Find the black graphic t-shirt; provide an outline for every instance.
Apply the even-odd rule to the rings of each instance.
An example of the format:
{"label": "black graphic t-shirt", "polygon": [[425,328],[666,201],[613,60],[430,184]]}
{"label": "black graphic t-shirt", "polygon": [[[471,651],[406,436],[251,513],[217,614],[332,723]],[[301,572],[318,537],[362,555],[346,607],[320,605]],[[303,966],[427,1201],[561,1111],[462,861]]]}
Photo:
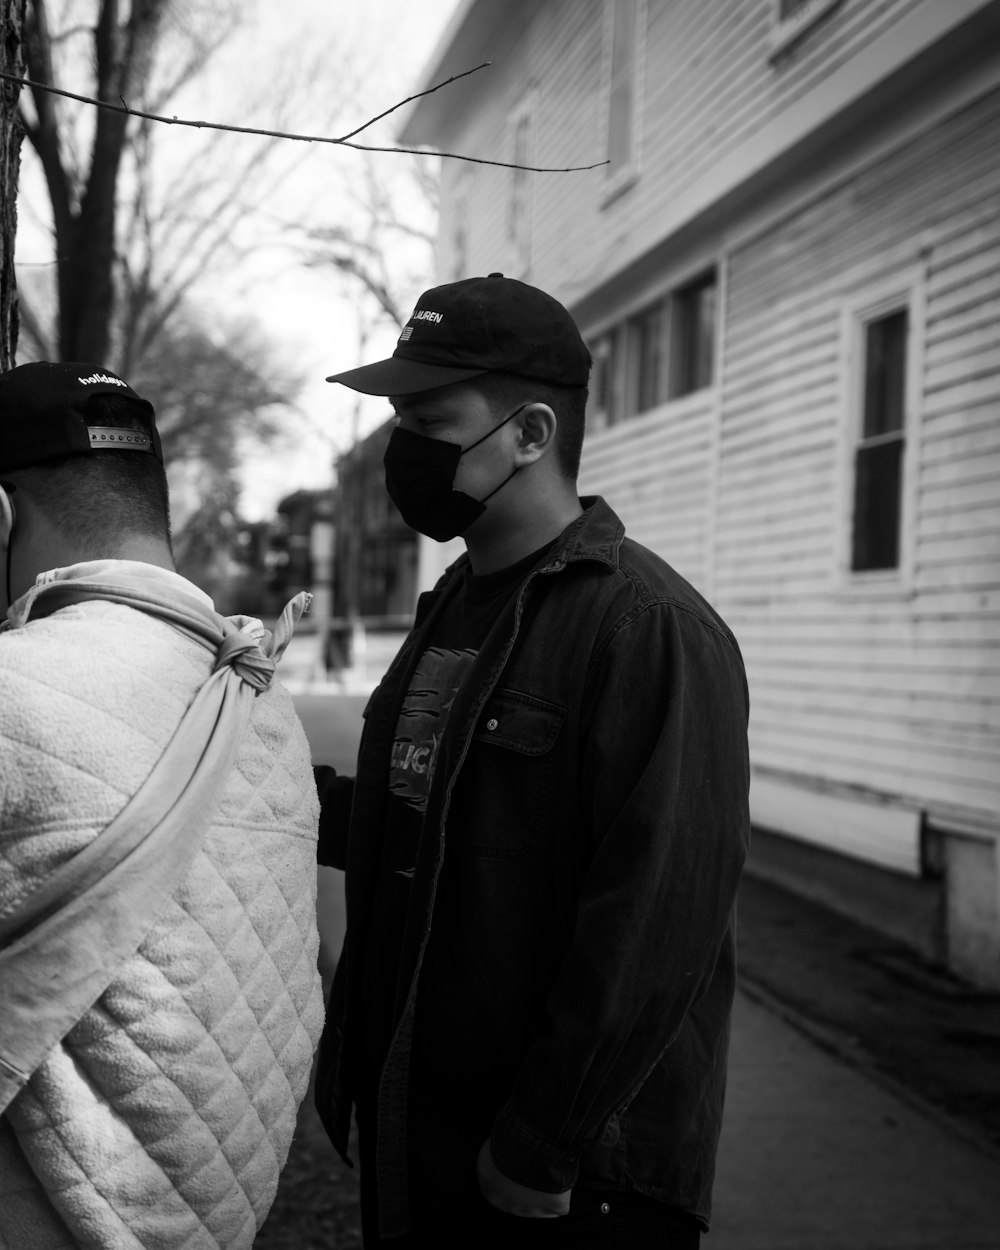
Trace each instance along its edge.
{"label": "black graphic t-shirt", "polygon": [[398,985],[399,961],[413,875],[438,753],[454,701],[487,635],[506,604],[551,544],[516,564],[492,574],[473,576],[470,572],[442,612],[409,681],[397,722],[388,777],[389,797],[378,886],[366,946],[364,989],[368,1043],[364,1049],[368,1061],[379,1071],[390,1042],[396,992],[407,987]]}

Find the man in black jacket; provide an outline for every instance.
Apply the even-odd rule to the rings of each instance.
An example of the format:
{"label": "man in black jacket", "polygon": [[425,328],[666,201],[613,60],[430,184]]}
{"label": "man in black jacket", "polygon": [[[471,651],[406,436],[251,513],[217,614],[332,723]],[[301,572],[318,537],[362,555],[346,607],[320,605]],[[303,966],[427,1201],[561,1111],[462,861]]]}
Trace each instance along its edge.
{"label": "man in black jacket", "polygon": [[708,1223],[735,974],[733,901],[749,838],[746,680],[736,640],[712,608],[661,558],[632,541],[605,502],[576,495],[590,356],[568,312],[545,292],[494,273],[432,289],[421,296],[391,358],[329,379],[391,400],[398,419],[385,455],[387,489],[409,525],[439,541],[462,534],[468,551],[418,603],[415,626],[369,704],[354,782],[321,768],[321,861],[346,868],[348,926],[321,1054],[316,1100],[336,1147],[344,1153],[352,1105],[358,1117],[365,1246],[535,1244],[695,1247]]}

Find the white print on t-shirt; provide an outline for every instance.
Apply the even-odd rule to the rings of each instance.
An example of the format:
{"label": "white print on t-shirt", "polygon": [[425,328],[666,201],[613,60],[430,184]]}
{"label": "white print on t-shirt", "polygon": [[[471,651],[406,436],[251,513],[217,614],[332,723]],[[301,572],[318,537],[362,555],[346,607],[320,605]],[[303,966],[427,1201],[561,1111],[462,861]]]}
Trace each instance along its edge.
{"label": "white print on t-shirt", "polygon": [[431,647],[423,654],[414,672],[400,712],[390,763],[390,793],[421,813],[425,810],[439,747],[455,697],[477,653],[471,649],[459,650]]}

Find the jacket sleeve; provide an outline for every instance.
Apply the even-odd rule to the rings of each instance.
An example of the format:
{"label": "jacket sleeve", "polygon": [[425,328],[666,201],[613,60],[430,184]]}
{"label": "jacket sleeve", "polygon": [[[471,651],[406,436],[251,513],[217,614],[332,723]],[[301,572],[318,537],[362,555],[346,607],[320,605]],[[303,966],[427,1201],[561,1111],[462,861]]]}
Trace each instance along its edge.
{"label": "jacket sleeve", "polygon": [[748,699],[742,660],[732,637],[696,614],[674,605],[654,603],[640,607],[620,625],[592,662],[584,704],[581,770],[585,822],[593,851],[580,888],[573,939],[547,997],[544,1029],[528,1050],[491,1132],[491,1148],[497,1167],[510,1178],[540,1191],[559,1192],[575,1184],[581,1155],[599,1140],[612,1117],[623,1111],[676,1036],[690,1008],[708,986],[731,919],[737,884],[749,842],[747,721]]}
{"label": "jacket sleeve", "polygon": [[347,834],[354,789],[354,778],[340,776],[333,767],[325,765],[313,765],[313,772],[320,803],[320,813],[317,848],[317,860],[320,865],[344,869],[346,864],[346,852]]}

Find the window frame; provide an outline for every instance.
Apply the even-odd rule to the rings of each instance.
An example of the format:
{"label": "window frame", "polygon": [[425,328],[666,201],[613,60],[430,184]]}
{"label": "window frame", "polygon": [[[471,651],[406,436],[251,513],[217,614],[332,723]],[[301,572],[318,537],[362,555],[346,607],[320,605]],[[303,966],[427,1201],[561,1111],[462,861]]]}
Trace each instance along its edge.
{"label": "window frame", "polygon": [[623,383],[624,376],[623,361],[623,322],[615,322],[595,336],[590,346],[594,366],[586,415],[586,427],[588,435],[608,429],[624,420]]}
{"label": "window frame", "polygon": [[[868,290],[845,302],[842,312],[842,374],[844,419],[842,423],[842,450],[840,468],[838,546],[839,583],[844,590],[857,593],[911,592],[913,586],[919,452],[920,411],[924,342],[924,275],[915,269],[894,280]],[[907,335],[903,377],[903,397],[900,435],[903,443],[900,464],[897,565],[887,568],[854,569],[853,565],[858,453],[868,436],[864,434],[868,326],[899,312],[907,313]],[[874,447],[880,438],[873,435],[867,444]]]}
{"label": "window frame", "polygon": [[[524,280],[530,276],[532,260],[534,181],[529,173],[511,168],[508,188],[509,192],[506,210],[505,237],[508,257],[507,270],[509,275]],[[510,163],[536,164],[537,124],[537,89],[531,88],[507,117],[507,150]],[[527,133],[527,153],[521,158],[518,152],[518,140],[521,133]]]}
{"label": "window frame", "polygon": [[[671,316],[667,400],[676,400],[710,389],[716,384],[717,354],[719,331],[719,266],[713,265],[670,293]],[[690,369],[692,354],[688,348],[692,340],[691,328],[699,329],[701,324],[701,306],[699,302],[697,316],[694,320],[684,312],[692,295],[708,289],[712,290],[712,335],[709,347],[709,378],[704,384],[698,381],[698,368]]]}
{"label": "window frame", "polygon": [[469,270],[469,233],[471,217],[470,199],[474,184],[474,172],[464,165],[456,172],[454,181],[446,198],[451,207],[447,223],[448,263],[452,281],[467,277]]}
{"label": "window frame", "polygon": [[634,184],[640,173],[643,135],[642,127],[645,68],[645,32],[647,21],[647,0],[605,0],[602,63],[602,118],[604,130],[603,149],[606,158],[611,162],[612,112],[617,86],[614,73],[616,18],[616,9],[622,2],[634,4],[635,23],[632,35],[630,122],[632,141],[628,160],[618,166],[612,163],[608,164],[602,207],[607,205]]}
{"label": "window frame", "polygon": [[[719,385],[722,320],[721,262],[716,259],[688,274],[685,279],[660,290],[659,294],[624,307],[587,339],[594,362],[587,413],[588,433],[596,433],[619,423],[634,420],[668,405],[681,404],[708,394]],[[683,387],[678,383],[679,354],[683,333],[680,314],[680,303],[688,293],[709,286],[714,287],[712,337],[709,353],[710,377],[706,385]],[[654,348],[649,350],[648,329],[658,323]],[[652,371],[643,371],[651,363]]]}

